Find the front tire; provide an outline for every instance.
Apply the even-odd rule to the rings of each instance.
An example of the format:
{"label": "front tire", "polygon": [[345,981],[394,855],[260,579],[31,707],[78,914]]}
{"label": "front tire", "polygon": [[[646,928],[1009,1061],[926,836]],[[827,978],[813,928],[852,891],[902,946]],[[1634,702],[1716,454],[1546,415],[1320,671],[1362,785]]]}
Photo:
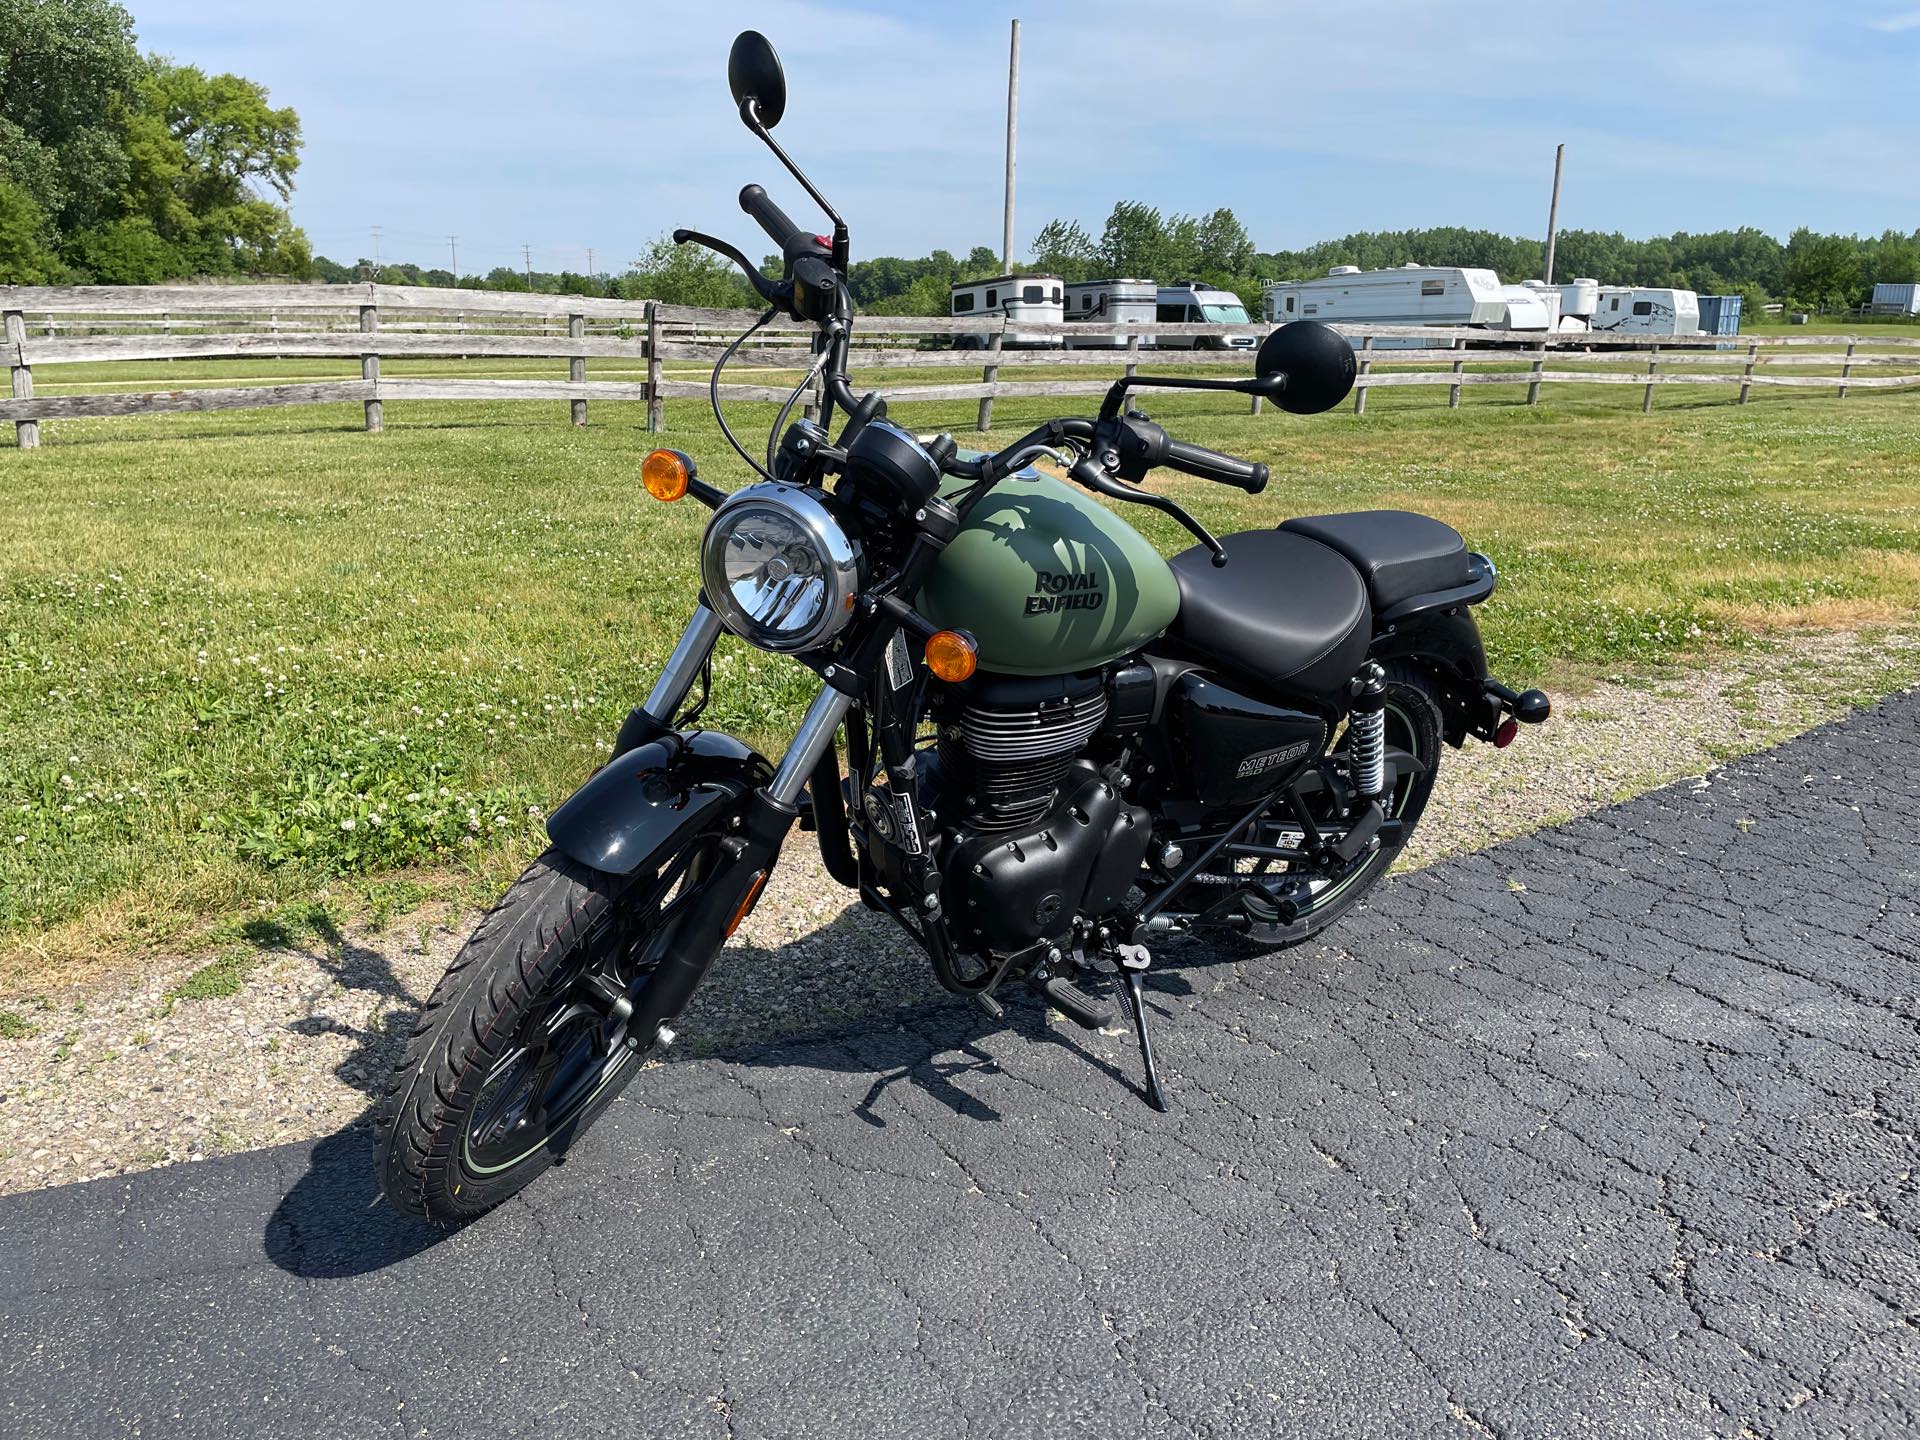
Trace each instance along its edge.
{"label": "front tire", "polygon": [[476,927],[426,1004],[376,1115],[376,1159],[386,1197],[398,1210],[440,1223],[462,1223],[503,1202],[556,1162],[629,1082],[654,1038],[629,1036],[608,995],[637,993],[670,938],[679,898],[697,888],[705,857],[696,846],[660,872],[624,877],[598,872],[551,849],[537,859]]}

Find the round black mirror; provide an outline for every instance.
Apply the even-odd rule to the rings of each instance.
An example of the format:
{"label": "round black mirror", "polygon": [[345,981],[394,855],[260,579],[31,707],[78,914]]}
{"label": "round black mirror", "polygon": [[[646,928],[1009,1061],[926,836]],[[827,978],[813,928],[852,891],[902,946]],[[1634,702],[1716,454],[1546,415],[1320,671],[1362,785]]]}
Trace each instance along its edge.
{"label": "round black mirror", "polygon": [[1302,320],[1286,324],[1272,332],[1259,348],[1256,370],[1261,377],[1283,374],[1287,380],[1275,398],[1281,407],[1292,414],[1318,414],[1338,404],[1352,389],[1357,367],[1351,344],[1333,328],[1319,322]]}
{"label": "round black mirror", "polygon": [[756,31],[749,30],[738,34],[731,48],[728,64],[728,81],[733,100],[744,110],[747,102],[752,100],[755,114],[763,128],[772,129],[783,117],[786,95],[783,71],[776,52],[765,36]]}

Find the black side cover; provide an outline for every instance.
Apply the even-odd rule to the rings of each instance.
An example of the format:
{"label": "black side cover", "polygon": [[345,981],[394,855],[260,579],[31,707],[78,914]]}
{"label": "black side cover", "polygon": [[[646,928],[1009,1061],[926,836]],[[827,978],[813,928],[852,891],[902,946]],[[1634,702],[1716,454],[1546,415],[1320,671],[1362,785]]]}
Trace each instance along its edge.
{"label": "black side cover", "polygon": [[629,749],[603,767],[549,816],[547,830],[554,845],[570,858],[606,873],[624,875],[661,862],[693,834],[723,822],[749,792],[764,784],[773,771],[767,761],[743,742],[721,732],[698,731],[664,736]]}

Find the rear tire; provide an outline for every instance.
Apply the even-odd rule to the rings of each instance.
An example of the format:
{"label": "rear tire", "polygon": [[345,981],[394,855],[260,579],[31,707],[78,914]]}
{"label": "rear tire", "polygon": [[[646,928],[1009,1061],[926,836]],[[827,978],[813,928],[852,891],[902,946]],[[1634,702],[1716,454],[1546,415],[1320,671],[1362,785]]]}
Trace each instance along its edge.
{"label": "rear tire", "polygon": [[581,977],[597,972],[629,991],[641,983],[672,920],[665,893],[684,877],[680,890],[694,889],[699,859],[687,857],[659,875],[616,876],[590,869],[551,849],[536,860],[477,926],[428,1000],[376,1116],[376,1160],[387,1199],[401,1211],[440,1223],[462,1223],[503,1202],[557,1161],[630,1081],[653,1038],[630,1048],[621,1025],[590,1003]]}
{"label": "rear tire", "polygon": [[1316,935],[1358,906],[1402,853],[1430,797],[1443,750],[1443,723],[1432,680],[1416,669],[1400,664],[1387,665],[1388,748],[1407,751],[1426,768],[1395,781],[1389,817],[1403,821],[1402,840],[1391,846],[1384,846],[1313,901],[1308,909],[1291,923],[1259,925],[1244,933],[1246,939],[1265,948],[1295,945]]}

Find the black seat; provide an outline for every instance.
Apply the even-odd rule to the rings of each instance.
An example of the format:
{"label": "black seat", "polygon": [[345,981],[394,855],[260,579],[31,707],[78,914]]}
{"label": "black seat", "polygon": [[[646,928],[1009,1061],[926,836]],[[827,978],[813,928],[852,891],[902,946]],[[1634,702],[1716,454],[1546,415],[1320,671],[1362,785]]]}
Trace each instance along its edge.
{"label": "black seat", "polygon": [[1286,521],[1280,528],[1318,541],[1343,554],[1364,575],[1375,614],[1383,612],[1414,596],[1453,589],[1470,583],[1468,552],[1461,536],[1452,527],[1428,516],[1398,510],[1380,510],[1298,518]]}
{"label": "black seat", "polygon": [[1260,683],[1313,695],[1332,695],[1350,679],[1365,659],[1372,636],[1372,617],[1365,585],[1355,567],[1336,551],[1315,540],[1280,529],[1237,533],[1223,539],[1230,563],[1216,568],[1206,547],[1194,546],[1171,560],[1182,603],[1169,635],[1195,654]]}

